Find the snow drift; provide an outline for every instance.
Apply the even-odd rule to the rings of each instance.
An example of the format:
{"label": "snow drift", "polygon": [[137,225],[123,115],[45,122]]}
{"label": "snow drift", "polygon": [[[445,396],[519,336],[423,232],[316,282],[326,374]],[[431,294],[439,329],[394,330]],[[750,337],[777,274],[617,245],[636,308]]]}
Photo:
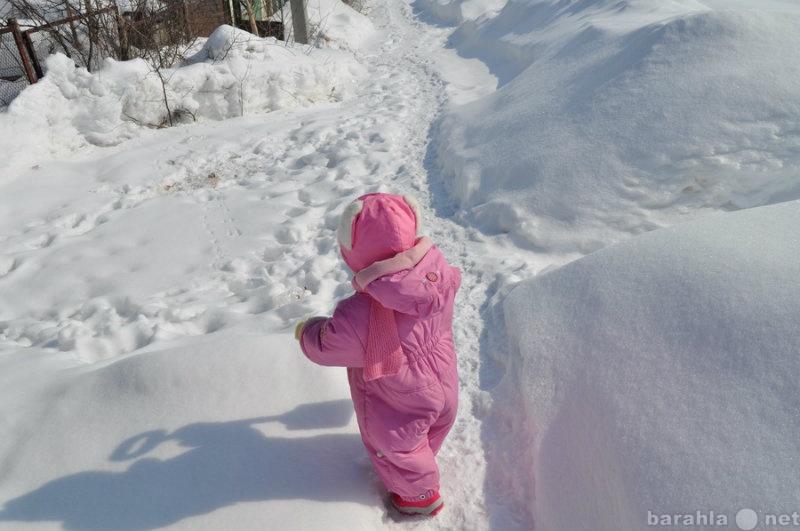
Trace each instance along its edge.
{"label": "snow drift", "polygon": [[496,59],[491,65],[502,87],[493,94],[453,111],[442,123],[438,151],[448,192],[463,208],[473,210],[468,219],[490,234],[509,233],[518,247],[560,254],[563,262],[634,235],[720,210],[733,210],[799,198],[800,136],[798,132],[800,68],[800,37],[796,30],[800,17],[796,9],[783,12],[766,2],[756,10],[728,9],[713,10],[697,2],[615,1],[557,2],[528,2],[510,1],[496,17],[479,19],[459,28],[452,40],[462,54]]}
{"label": "snow drift", "polygon": [[[370,21],[340,2],[326,1],[313,10],[310,21],[319,27],[327,46],[323,48],[287,44],[272,38],[260,38],[230,26],[219,26],[208,39],[198,39],[198,49],[187,51],[187,60],[170,68],[156,69],[141,59],[120,62],[107,58],[99,71],[91,73],[84,68],[76,68],[72,60],[61,54],[49,56],[46,62],[46,75],[40,82],[27,88],[12,102],[0,125],[8,168],[32,162],[23,158],[29,151],[26,147],[37,143],[56,156],[97,146],[113,146],[141,135],[144,130],[174,124],[214,121],[347,99],[364,72],[348,48],[356,49],[376,31]],[[336,39],[347,39],[341,24],[346,24],[351,33],[348,46],[341,44],[335,49]],[[47,139],[37,135],[46,130]]]}
{"label": "snow drift", "polygon": [[507,431],[495,449],[494,477],[504,478],[507,495],[531,509],[530,518],[540,530],[606,530],[647,528],[655,517],[715,512],[726,517],[731,528],[740,509],[756,510],[763,525],[767,516],[795,512],[800,485],[793,462],[800,450],[796,435],[800,406],[796,388],[800,377],[798,317],[800,313],[800,262],[796,259],[800,238],[800,201],[771,206],[716,216],[640,236],[518,285],[502,304],[511,347],[505,380],[496,400],[491,427]]}
{"label": "snow drift", "polygon": [[[16,377],[3,379],[4,386],[20,403],[16,409],[4,403],[4,440],[0,443],[2,476],[17,480],[0,488],[4,505],[0,513],[0,528],[19,529],[25,525],[80,530],[142,530],[175,526],[184,529],[263,529],[265,510],[274,529],[319,528],[352,529],[351,520],[337,517],[343,507],[370,520],[379,505],[368,466],[357,464],[363,455],[343,375],[312,366],[296,352],[297,346],[288,334],[276,335],[266,345],[262,335],[239,332],[225,332],[189,347],[184,344],[166,345],[105,366],[70,367],[49,353],[34,349],[22,354],[3,353],[2,372]],[[25,380],[12,363],[36,368]],[[57,383],[41,380],[54,372],[59,375]],[[25,427],[20,432],[7,429],[5,423]],[[23,495],[9,496],[11,488],[25,490]],[[52,476],[57,461],[59,474]],[[314,396],[308,403],[302,397]]]}

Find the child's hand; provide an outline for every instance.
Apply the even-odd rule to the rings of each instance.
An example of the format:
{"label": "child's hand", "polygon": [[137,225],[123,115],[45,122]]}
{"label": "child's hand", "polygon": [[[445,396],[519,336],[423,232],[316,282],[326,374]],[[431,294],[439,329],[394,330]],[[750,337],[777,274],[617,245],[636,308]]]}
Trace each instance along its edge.
{"label": "child's hand", "polygon": [[307,320],[302,320],[304,321],[299,322],[296,327],[295,330],[295,339],[299,341],[304,327],[307,322]]}

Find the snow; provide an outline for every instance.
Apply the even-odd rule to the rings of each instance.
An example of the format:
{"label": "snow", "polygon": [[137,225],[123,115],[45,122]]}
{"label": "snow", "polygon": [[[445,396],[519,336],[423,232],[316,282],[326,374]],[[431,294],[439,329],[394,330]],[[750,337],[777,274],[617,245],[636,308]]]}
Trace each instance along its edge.
{"label": "snow", "polygon": [[[307,7],[315,37],[309,47],[260,38],[223,25],[174,68],[155,72],[142,61],[108,62],[90,74],[59,54],[47,60],[47,77],[22,92],[0,116],[3,162],[0,198],[0,529],[609,529],[746,527],[755,514],[758,529],[792,519],[800,484],[793,473],[800,437],[797,400],[798,230],[800,187],[799,6],[790,1],[654,0],[420,0],[416,2],[366,2],[362,14],[335,0],[311,0]],[[355,196],[378,190],[417,195],[424,209],[426,231],[464,275],[454,332],[460,354],[461,402],[459,418],[440,455],[446,509],[435,518],[403,520],[385,509],[385,495],[361,447],[343,370],[316,367],[303,357],[291,334],[298,319],[329,312],[352,289],[334,238],[340,212]]]}
{"label": "snow", "polygon": [[698,2],[623,2],[581,2],[568,8],[557,2],[510,2],[496,18],[475,24],[472,37],[456,39],[457,45],[479,56],[486,51],[502,58],[495,70],[503,87],[492,94],[456,111],[443,122],[439,148],[448,189],[462,207],[472,209],[470,221],[488,231],[507,232],[518,246],[537,251],[561,253],[566,261],[634,235],[723,209],[745,208],[800,197],[797,178],[800,144],[797,126],[800,98],[795,86],[800,82],[800,43],[795,29],[799,21],[796,8],[793,12],[700,9]]}
{"label": "snow", "polygon": [[[504,299],[503,310],[511,347],[503,396],[516,402],[528,423],[511,416],[511,433],[500,444],[509,454],[523,436],[535,438],[522,459],[536,471],[534,475],[513,478],[516,501],[535,499],[530,515],[541,529],[638,529],[647,510],[659,516],[713,511],[733,517],[739,509],[752,508],[767,512],[795,510],[798,480],[791,464],[797,454],[798,397],[795,391],[800,369],[795,355],[800,337],[795,321],[800,313],[797,249],[800,242],[800,204],[796,201],[707,218],[641,236],[520,284]],[[506,476],[519,464],[504,462]]]}

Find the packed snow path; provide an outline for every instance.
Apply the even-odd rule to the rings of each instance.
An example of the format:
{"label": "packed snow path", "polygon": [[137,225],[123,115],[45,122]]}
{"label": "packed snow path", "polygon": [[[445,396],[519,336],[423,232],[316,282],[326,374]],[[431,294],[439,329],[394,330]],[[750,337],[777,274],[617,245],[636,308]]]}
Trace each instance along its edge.
{"label": "packed snow path", "polygon": [[[445,47],[447,32],[419,21],[405,1],[376,4],[370,16],[384,39],[360,60],[368,71],[353,97],[339,103],[154,132],[107,150],[93,150],[73,162],[42,162],[7,189],[38,201],[16,205],[20,230],[3,236],[9,259],[0,264],[9,309],[0,318],[3,347],[41,351],[39,376],[23,387],[18,380],[5,383],[18,389],[16,401],[5,405],[9,411],[42,404],[38,415],[5,417],[10,431],[24,432],[4,442],[2,471],[10,479],[0,497],[11,502],[0,516],[0,526],[41,519],[70,529],[90,526],[144,528],[183,526],[202,528],[224,524],[262,528],[264,519],[280,524],[296,509],[280,497],[302,498],[305,479],[314,498],[316,478],[308,470],[273,502],[234,515],[227,503],[258,500],[258,491],[230,500],[206,493],[204,509],[193,512],[192,491],[173,502],[168,515],[128,520],[111,506],[98,521],[64,492],[74,490],[72,478],[88,486],[87,470],[120,469],[114,455],[137,455],[140,450],[116,452],[104,463],[114,445],[147,441],[173,426],[174,433],[161,439],[187,441],[185,429],[210,416],[224,422],[226,437],[244,433],[260,417],[283,413],[297,402],[346,398],[343,370],[313,368],[288,339],[296,321],[309,315],[331,313],[335,300],[349,292],[348,276],[339,258],[334,232],[342,207],[358,195],[377,190],[416,195],[425,209],[425,231],[464,273],[455,326],[462,382],[460,416],[440,458],[447,509],[435,519],[411,522],[418,529],[487,529],[492,515],[485,492],[486,466],[480,418],[488,409],[488,396],[482,389],[488,372],[481,360],[484,330],[481,312],[494,285],[493,260],[467,228],[449,219],[453,212],[439,182],[430,141],[438,116],[451,100],[466,101],[494,82],[478,62],[467,62]],[[55,442],[27,441],[24,433],[42,422],[57,428],[71,425],[68,405],[105,401],[110,414],[90,407],[86,414],[96,419],[81,428],[94,433],[91,449],[68,466],[76,476],[51,477],[46,462],[23,473],[38,452],[75,452],[75,448],[54,433]],[[367,508],[352,511],[330,508],[343,528],[395,526],[381,505],[381,492],[363,462],[359,443],[343,451],[340,438],[329,451],[356,459],[336,466],[344,491],[363,477]],[[233,395],[212,405],[191,407],[196,379]],[[184,404],[167,413],[163,425],[155,425],[146,410],[163,400]],[[126,403],[116,386],[136,386],[134,373],[147,383],[136,404]],[[444,78],[455,69],[474,72],[476,82],[455,88]],[[174,375],[169,393],[147,376],[150,372]],[[315,392],[273,396],[293,381]],[[88,487],[85,497],[107,499],[114,491],[97,483],[97,492]],[[56,391],[43,374],[67,370]],[[3,360],[7,368],[19,367],[23,355],[12,354]],[[238,385],[248,402],[230,410]],[[186,371],[178,360],[194,351],[193,370]],[[243,370],[261,390],[255,395],[241,379]],[[126,410],[127,425],[108,425],[120,411]],[[34,286],[54,280],[59,283],[35,296]],[[280,353],[257,353],[259,345],[276,346]],[[355,433],[351,422],[330,437]],[[282,359],[271,374],[267,354]],[[229,375],[219,364],[244,364]],[[53,190],[53,175],[70,185]],[[195,438],[212,429],[198,423]],[[227,422],[252,417],[235,429]],[[52,412],[47,404],[56,399],[63,405]],[[156,457],[175,457],[165,446]],[[265,402],[277,410],[258,410]],[[317,474],[331,475],[322,465]]]}

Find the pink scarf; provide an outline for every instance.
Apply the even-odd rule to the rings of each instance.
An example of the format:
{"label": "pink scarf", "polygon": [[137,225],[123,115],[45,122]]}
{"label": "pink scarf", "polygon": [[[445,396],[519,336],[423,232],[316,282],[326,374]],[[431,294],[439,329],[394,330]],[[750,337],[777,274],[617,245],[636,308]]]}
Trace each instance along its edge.
{"label": "pink scarf", "polygon": [[[385,307],[373,298],[371,303],[364,372],[364,380],[369,381],[397,374],[401,368],[404,357],[397,329],[394,310]],[[427,237],[420,237],[414,247],[391,258],[374,264],[366,268],[357,274],[353,280],[354,287],[359,291],[365,291],[369,283],[383,275],[401,271],[416,266],[430,249],[434,245]]]}
{"label": "pink scarf", "polygon": [[383,377],[397,374],[401,367],[404,357],[398,334],[394,311],[384,307],[377,301],[373,299],[371,304],[364,373],[365,380],[370,381]]}

